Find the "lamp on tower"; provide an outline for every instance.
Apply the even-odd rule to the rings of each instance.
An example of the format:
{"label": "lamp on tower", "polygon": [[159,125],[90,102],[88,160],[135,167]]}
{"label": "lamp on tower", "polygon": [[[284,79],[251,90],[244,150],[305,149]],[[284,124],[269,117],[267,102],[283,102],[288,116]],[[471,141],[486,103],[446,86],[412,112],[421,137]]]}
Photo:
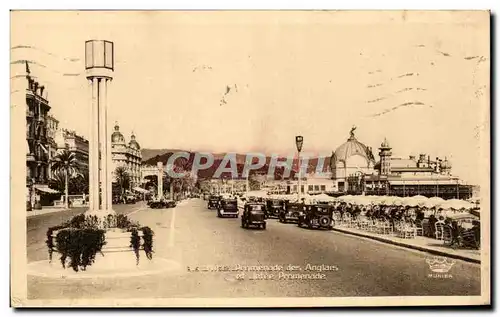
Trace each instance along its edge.
{"label": "lamp on tower", "polygon": [[103,68],[108,69],[112,71],[114,70],[114,43],[110,41],[102,40],[90,40],[85,42],[85,66],[87,70],[94,68]]}

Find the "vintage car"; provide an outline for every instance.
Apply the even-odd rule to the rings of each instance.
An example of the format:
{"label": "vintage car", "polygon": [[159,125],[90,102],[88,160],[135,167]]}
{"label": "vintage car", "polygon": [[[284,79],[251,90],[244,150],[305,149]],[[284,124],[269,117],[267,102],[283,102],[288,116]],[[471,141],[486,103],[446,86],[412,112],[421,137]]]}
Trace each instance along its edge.
{"label": "vintage car", "polygon": [[299,216],[303,209],[304,204],[298,203],[288,203],[285,211],[284,209],[280,210],[278,218],[280,222],[285,223],[292,221],[290,222],[297,222],[299,218]]}
{"label": "vintage car", "polygon": [[220,196],[212,195],[208,197],[208,201],[207,208],[210,209],[217,209],[219,206],[220,198],[221,200]]}
{"label": "vintage car", "polygon": [[264,211],[265,205],[261,203],[247,203],[245,205],[241,220],[241,228],[248,228],[251,226],[256,226],[266,230],[266,223]]}
{"label": "vintage car", "polygon": [[225,216],[233,217],[237,218],[239,213],[237,201],[236,199],[221,199],[218,208],[217,213],[217,217],[227,217]]}
{"label": "vintage car", "polygon": [[166,207],[168,208],[172,208],[176,207],[176,202],[174,200],[166,199],[165,202]]}
{"label": "vintage car", "polygon": [[123,199],[120,197],[122,196],[116,195],[114,196],[113,196],[112,200],[112,204],[119,204],[123,203]]}
{"label": "vintage car", "polygon": [[333,211],[332,206],[325,204],[317,204],[315,205],[304,205],[303,210],[300,214],[298,221],[298,226],[301,227],[305,226],[311,229],[315,228],[320,229],[326,229],[331,230],[334,224]]}
{"label": "vintage car", "polygon": [[134,204],[136,201],[136,197],[132,194],[127,194],[126,196],[125,194],[124,200],[125,198],[125,203],[128,204]]}
{"label": "vintage car", "polygon": [[266,201],[266,205],[265,212],[267,217],[270,218],[279,218],[280,211],[284,209],[284,202],[280,200],[270,199]]}
{"label": "vintage car", "polygon": [[149,207],[153,209],[157,209],[166,208],[167,206],[166,202],[163,198],[159,199],[157,198],[155,198],[148,202]]}

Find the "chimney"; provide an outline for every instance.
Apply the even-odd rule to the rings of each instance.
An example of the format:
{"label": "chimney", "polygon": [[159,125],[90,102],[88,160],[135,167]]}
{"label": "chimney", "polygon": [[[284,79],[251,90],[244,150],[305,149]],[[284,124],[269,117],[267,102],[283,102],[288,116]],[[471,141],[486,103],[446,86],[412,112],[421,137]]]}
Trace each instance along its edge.
{"label": "chimney", "polygon": [[35,81],[33,85],[33,90],[36,95],[38,92],[38,84],[39,86],[38,82]]}
{"label": "chimney", "polygon": [[46,87],[42,86],[44,85],[40,86],[40,96],[43,97],[44,88]]}

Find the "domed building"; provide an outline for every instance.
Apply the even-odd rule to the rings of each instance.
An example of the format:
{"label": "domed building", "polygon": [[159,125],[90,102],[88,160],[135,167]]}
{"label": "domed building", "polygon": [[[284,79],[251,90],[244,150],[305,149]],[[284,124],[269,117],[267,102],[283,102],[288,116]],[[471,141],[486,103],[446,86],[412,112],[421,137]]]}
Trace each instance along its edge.
{"label": "domed building", "polygon": [[[422,195],[429,197],[437,196],[446,199],[454,198],[465,199],[471,197],[472,193],[471,186],[463,183],[460,178],[451,174],[452,163],[446,158],[443,160],[438,157],[432,161],[430,156],[421,153],[418,158],[413,155],[406,157],[394,157],[392,153],[392,147],[386,138],[379,146],[379,153],[380,160],[373,165],[371,158],[365,173],[352,173],[347,176],[347,184],[344,191],[353,194],[379,195],[408,196]],[[342,192],[342,187],[338,189]],[[341,151],[340,154],[345,153]]]}
{"label": "domed building", "polygon": [[332,175],[333,183],[334,181],[333,187],[335,191],[348,191],[348,184],[347,179],[351,176],[358,174],[371,174],[374,172],[375,160],[371,147],[365,145],[356,139],[354,132],[356,128],[354,127],[350,130],[350,135],[346,142],[339,146],[332,154],[330,161],[330,168]]}
{"label": "domed building", "polygon": [[141,182],[141,170],[142,156],[140,146],[136,139],[136,137],[133,132],[130,137],[130,141],[127,145],[125,138],[121,132],[118,123],[115,123],[114,130],[111,136],[112,167],[113,172],[119,165],[127,168],[131,183],[131,188],[137,187]]}

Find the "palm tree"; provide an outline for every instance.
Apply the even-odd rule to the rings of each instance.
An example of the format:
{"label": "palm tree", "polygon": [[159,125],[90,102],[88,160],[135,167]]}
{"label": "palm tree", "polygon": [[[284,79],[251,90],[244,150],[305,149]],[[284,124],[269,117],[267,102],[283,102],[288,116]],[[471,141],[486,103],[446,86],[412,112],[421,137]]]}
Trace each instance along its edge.
{"label": "palm tree", "polygon": [[69,208],[68,193],[68,183],[70,175],[74,175],[78,173],[80,167],[75,155],[75,154],[67,150],[63,150],[56,155],[53,159],[51,169],[55,173],[64,173],[65,191],[65,208]]}
{"label": "palm tree", "polygon": [[130,177],[126,168],[122,166],[118,166],[115,170],[115,176],[116,180],[119,185],[121,190],[121,194],[124,195],[124,190],[129,187],[130,181]]}

